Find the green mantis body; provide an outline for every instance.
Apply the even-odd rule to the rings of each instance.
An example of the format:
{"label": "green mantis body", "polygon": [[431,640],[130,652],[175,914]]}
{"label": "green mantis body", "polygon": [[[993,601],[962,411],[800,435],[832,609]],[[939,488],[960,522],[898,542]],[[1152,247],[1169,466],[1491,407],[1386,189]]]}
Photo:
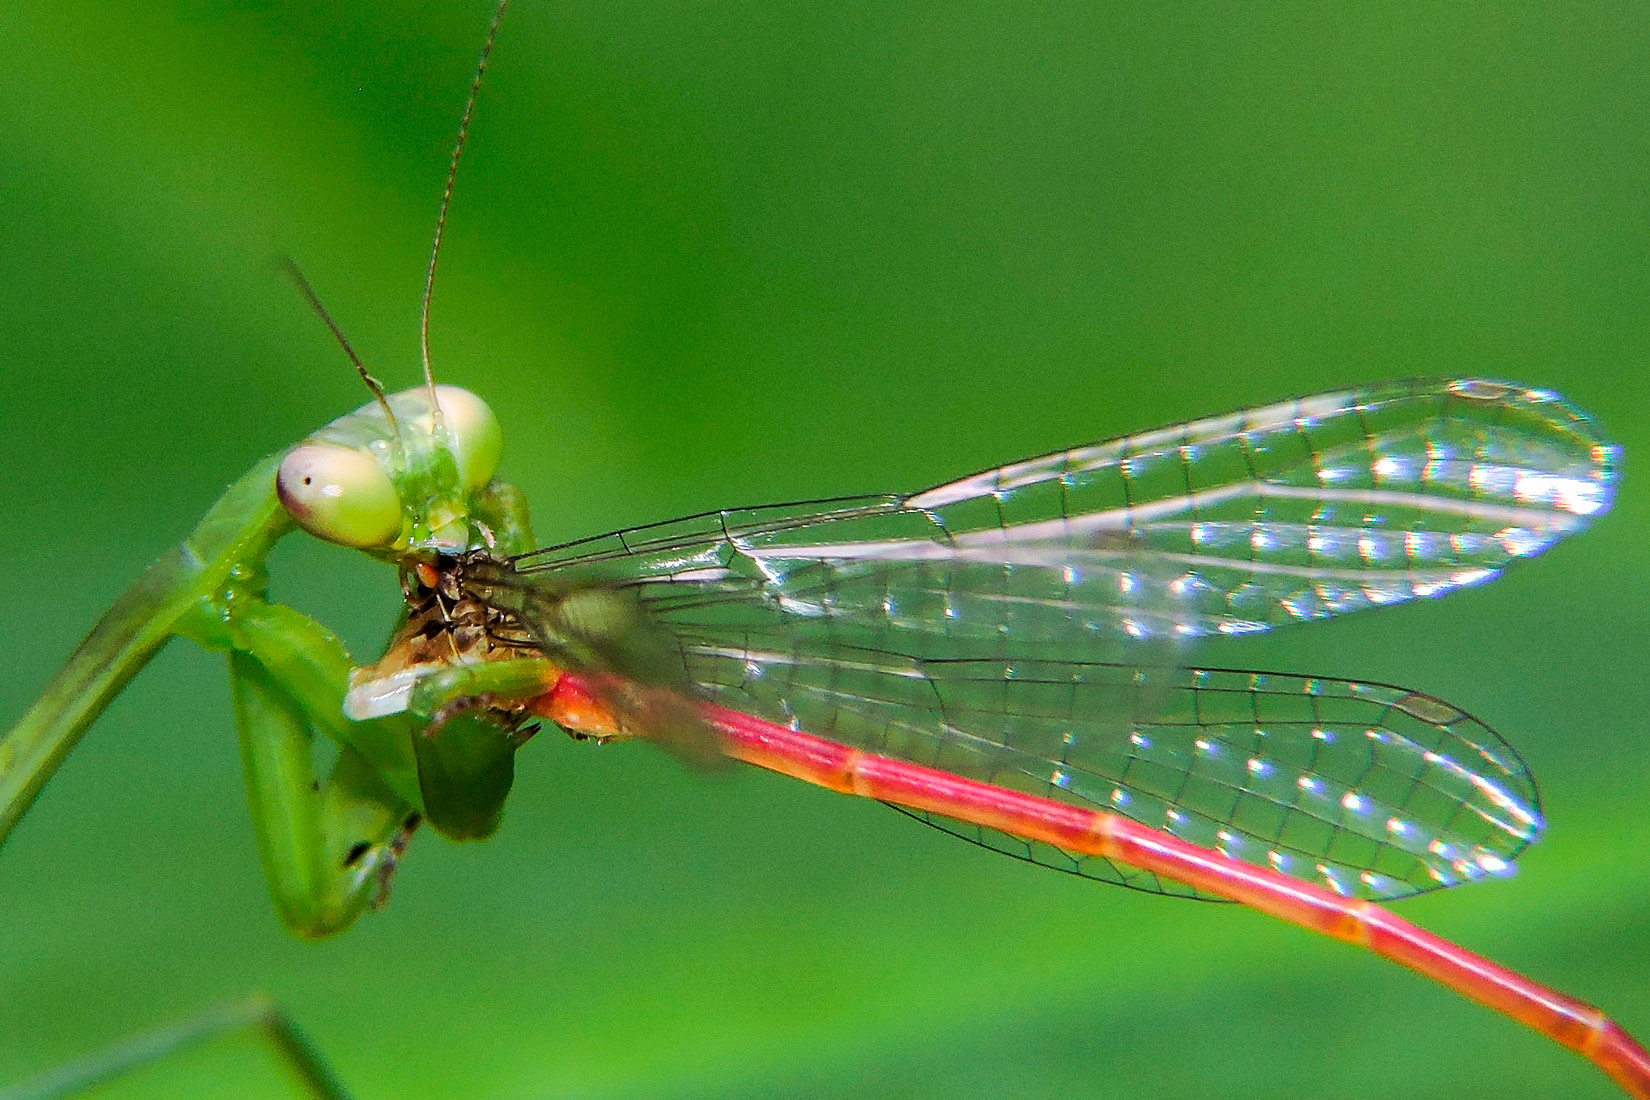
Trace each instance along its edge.
{"label": "green mantis body", "polygon": [[[480,546],[507,553],[530,549],[533,537],[519,492],[492,477],[500,436],[491,411],[475,396],[450,386],[397,394],[341,418],[291,450],[262,460],[227,490],[188,537],[154,563],[112,606],[34,705],[0,742],[0,840],[6,836],[99,712],[167,641],[178,637],[226,654],[254,825],[274,902],[285,925],[303,936],[323,936],[345,929],[383,889],[411,830],[425,818],[454,837],[482,836],[496,827],[515,744],[492,723],[460,718],[440,740],[420,737],[418,718],[408,713],[352,722],[341,709],[354,661],[335,635],[314,620],[268,599],[266,557],[277,542],[302,526],[324,538],[360,547],[385,560],[406,564]],[[318,733],[338,746],[336,763],[324,778],[315,772],[313,740]]]}
{"label": "green mantis body", "polygon": [[[267,555],[280,539],[300,528],[326,541],[359,549],[408,571],[437,557],[483,548],[498,554],[522,553],[534,546],[526,505],[519,490],[494,478],[502,441],[497,419],[485,402],[463,389],[436,385],[428,361],[429,308],[444,225],[473,107],[508,0],[496,3],[463,112],[426,272],[421,323],[425,386],[386,397],[294,266],[284,266],[374,393],[375,401],[323,427],[293,448],[267,457],[231,485],[186,539],[155,562],[109,609],[28,712],[0,740],[0,844],[93,720],[166,642],[177,636],[226,654],[254,829],[275,907],[287,928],[304,937],[327,936],[347,928],[369,903],[381,901],[411,833],[423,820],[455,839],[485,836],[495,830],[513,775],[514,731],[496,720],[462,715],[438,741],[418,735],[428,715],[404,709],[360,722],[346,716],[343,704],[356,665],[337,636],[316,621],[268,598]],[[337,746],[337,758],[324,779],[316,771],[314,737],[319,733]]]}

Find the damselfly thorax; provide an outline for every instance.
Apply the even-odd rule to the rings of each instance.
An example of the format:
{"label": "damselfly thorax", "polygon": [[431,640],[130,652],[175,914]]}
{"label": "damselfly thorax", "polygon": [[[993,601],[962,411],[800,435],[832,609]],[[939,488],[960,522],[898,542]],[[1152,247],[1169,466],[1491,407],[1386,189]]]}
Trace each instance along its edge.
{"label": "damselfly thorax", "polygon": [[[445,671],[493,662],[541,656],[530,633],[514,614],[491,606],[465,590],[462,578],[466,561],[487,556],[485,550],[461,556],[439,555],[434,561],[417,563],[403,572],[402,588],[406,600],[405,619],[378,662],[353,671],[344,710],[357,720],[406,710],[413,690],[420,682]],[[522,703],[485,701],[470,708],[491,715],[505,731],[523,740],[528,713]]]}

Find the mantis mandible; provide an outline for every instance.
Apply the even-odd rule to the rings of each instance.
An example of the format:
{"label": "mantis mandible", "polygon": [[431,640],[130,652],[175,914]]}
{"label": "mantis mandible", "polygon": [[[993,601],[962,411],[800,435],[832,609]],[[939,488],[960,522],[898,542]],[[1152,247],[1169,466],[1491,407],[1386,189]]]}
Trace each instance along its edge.
{"label": "mantis mandible", "polygon": [[[482,399],[434,380],[427,354],[431,292],[459,156],[504,4],[498,4],[465,109],[426,273],[421,329],[424,385],[387,395],[355,360],[374,400],[254,466],[113,605],[36,703],[0,741],[0,840],[9,832],[102,709],[164,644],[177,637],[226,654],[256,837],[276,909],[286,927],[308,938],[337,934],[384,896],[413,832],[425,821],[450,838],[482,838],[497,828],[518,748],[545,718],[579,738],[651,738],[687,757],[726,755],[849,793],[879,798],[953,831],[1077,873],[1155,890],[1231,898],[1395,959],[1582,1051],[1636,1095],[1650,1096],[1650,1057],[1602,1015],[1393,918],[1371,901],[1503,872],[1542,825],[1528,773],[1504,741],[1459,709],[1420,693],[1353,681],[1089,661],[1102,644],[1242,634],[1471,586],[1586,526],[1610,506],[1616,457],[1585,416],[1549,392],[1476,379],[1421,381],[1325,393],[1030,459],[917,493],[715,513],[537,552],[523,494],[497,476],[503,439]],[[384,659],[363,669],[324,625],[268,598],[266,558],[278,540],[300,531],[396,567],[408,602]],[[1432,792],[1432,802],[1354,777],[1360,767]],[[318,775],[311,750],[317,734],[338,746],[331,772]],[[1294,838],[1297,825],[1327,831],[1321,849]]]}

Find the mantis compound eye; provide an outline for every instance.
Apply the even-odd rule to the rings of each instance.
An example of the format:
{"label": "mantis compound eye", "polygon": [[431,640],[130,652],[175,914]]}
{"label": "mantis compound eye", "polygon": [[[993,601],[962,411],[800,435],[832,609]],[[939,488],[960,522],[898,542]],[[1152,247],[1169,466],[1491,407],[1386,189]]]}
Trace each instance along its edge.
{"label": "mantis compound eye", "polygon": [[387,546],[399,535],[402,525],[402,508],[396,488],[380,464],[368,453],[339,445],[319,443],[301,445],[284,456],[276,478],[279,500],[288,513],[304,530],[328,542],[362,549]]}
{"label": "mantis compound eye", "polygon": [[490,407],[480,398],[465,389],[448,385],[438,385],[435,390],[449,438],[449,448],[455,461],[461,482],[466,490],[473,491],[484,487],[496,472],[502,447],[501,429]]}

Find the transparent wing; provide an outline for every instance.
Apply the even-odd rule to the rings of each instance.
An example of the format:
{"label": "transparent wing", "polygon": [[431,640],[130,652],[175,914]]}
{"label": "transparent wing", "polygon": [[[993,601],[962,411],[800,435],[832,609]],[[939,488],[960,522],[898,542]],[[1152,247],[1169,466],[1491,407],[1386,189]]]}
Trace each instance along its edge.
{"label": "transparent wing", "polygon": [[[1511,870],[1511,861],[1543,827],[1534,780],[1516,753],[1489,728],[1448,703],[1400,688],[1352,681],[1209,669],[1143,669],[1122,665],[1036,661],[923,660],[877,651],[797,645],[785,637],[750,636],[737,643],[688,642],[683,649],[690,674],[713,702],[855,747],[1040,796],[1120,814],[1203,846],[1354,896],[1387,899]],[[1009,854],[1084,876],[1152,891],[1189,895],[1190,889],[1103,859],[1079,855],[934,815],[914,814],[942,829]]]}
{"label": "transparent wing", "polygon": [[885,495],[712,513],[585,540],[516,558],[494,581],[517,585],[541,576],[563,586],[625,585],[674,633],[782,626],[814,639],[940,657],[1097,655],[1085,642],[1244,633],[1442,593],[1493,578],[1507,565],[1583,528],[1611,504],[1616,454],[1583,415],[1553,393],[1480,380],[1425,380],[1332,392],[1192,422],[1019,462],[912,495]]}
{"label": "transparent wing", "polygon": [[[1036,794],[1121,813],[1155,828],[1348,894],[1386,899],[1503,870],[1542,827],[1534,784],[1514,752],[1480,722],[1431,697],[1379,685],[1253,673],[1145,668],[1137,645],[1123,664],[1097,663],[1104,643],[1236,634],[1427,596],[1481,582],[1585,526],[1611,504],[1617,453],[1559,396],[1491,381],[1397,383],[1306,397],[1019,462],[923,492],[721,512],[625,531],[467,570],[478,596],[529,621],[541,648],[605,670],[671,664],[670,675],[642,673],[650,683],[695,683],[713,702],[865,749]],[[1031,860],[1139,888],[1186,893],[1138,872],[935,817],[932,824]],[[599,593],[624,593],[642,620],[663,628],[644,663],[602,617],[568,613]]]}

